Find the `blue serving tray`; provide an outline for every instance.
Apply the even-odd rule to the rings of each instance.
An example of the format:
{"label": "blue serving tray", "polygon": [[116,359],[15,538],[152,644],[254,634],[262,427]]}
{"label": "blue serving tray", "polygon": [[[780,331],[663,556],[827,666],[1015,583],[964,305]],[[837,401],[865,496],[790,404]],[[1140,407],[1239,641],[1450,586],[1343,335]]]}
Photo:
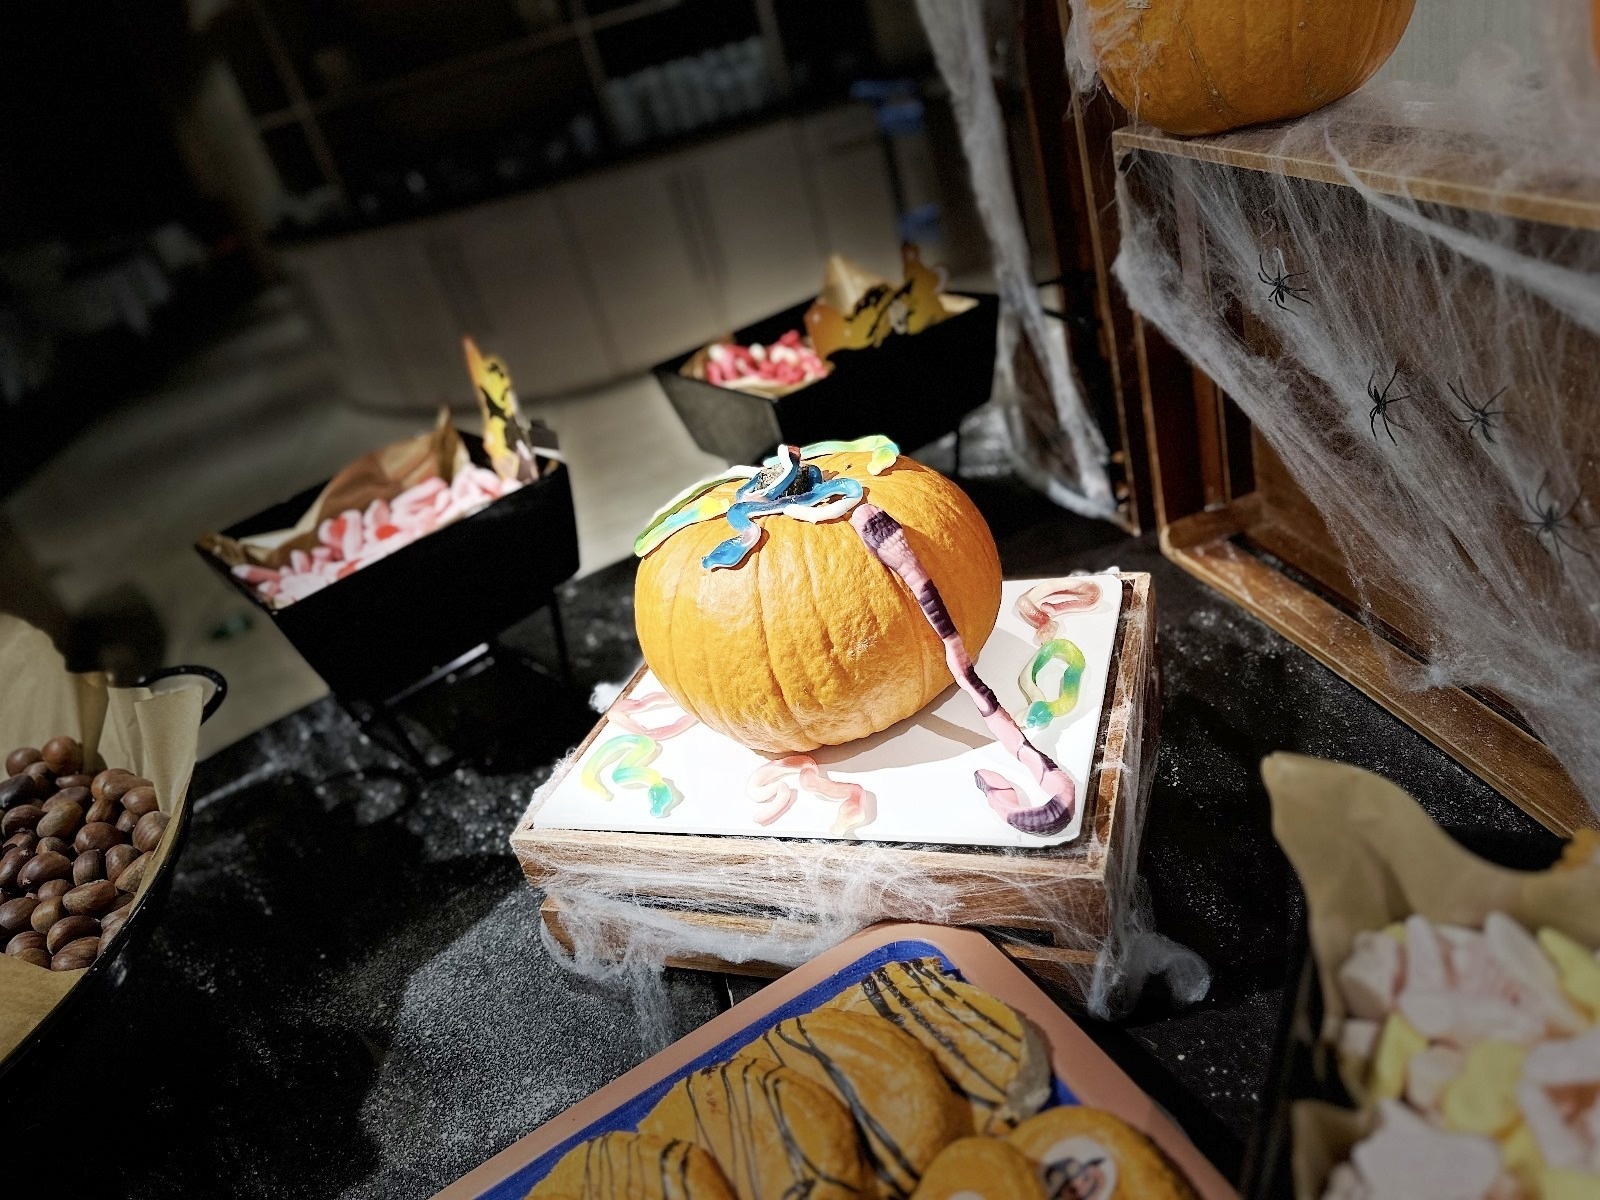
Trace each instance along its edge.
{"label": "blue serving tray", "polygon": [[1179,1129],[1086,1035],[1002,954],[977,932],[934,926],[894,924],[870,928],[772,984],[546,1124],[437,1195],[436,1200],[522,1200],[576,1144],[608,1132],[632,1131],[673,1085],[697,1069],[725,1061],[781,1021],[816,1009],[886,963],[936,957],[946,969],[1011,1005],[1041,1029],[1051,1048],[1054,1087],[1049,1106],[1087,1103],[1112,1112],[1147,1133],[1185,1172],[1202,1197],[1235,1197],[1235,1192]]}

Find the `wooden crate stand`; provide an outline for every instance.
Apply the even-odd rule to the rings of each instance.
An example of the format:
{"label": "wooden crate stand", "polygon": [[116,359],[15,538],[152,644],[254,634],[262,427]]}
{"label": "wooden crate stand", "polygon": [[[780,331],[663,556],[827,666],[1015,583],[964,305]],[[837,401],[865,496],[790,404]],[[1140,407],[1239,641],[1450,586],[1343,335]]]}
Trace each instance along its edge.
{"label": "wooden crate stand", "polygon": [[[1381,579],[1368,578],[1359,589],[1323,519],[1272,449],[1228,397],[1197,368],[1178,376],[1170,367],[1170,348],[1140,322],[1139,337],[1157,347],[1142,375],[1161,548],[1168,557],[1280,632],[1401,718],[1557,834],[1565,836],[1596,819],[1563,767],[1502,698],[1452,687],[1410,688],[1398,681],[1419,676],[1426,639],[1415,612]],[[1600,231],[1600,198],[1571,181],[1552,180],[1548,192],[1498,192],[1480,182],[1496,174],[1474,152],[1442,150],[1425,130],[1370,130],[1370,166],[1358,150],[1351,153],[1350,167],[1365,186],[1384,195],[1408,195],[1421,202],[1508,216],[1558,234],[1567,230]],[[1199,139],[1174,137],[1143,127],[1129,127],[1111,137],[1118,168],[1135,188],[1139,155],[1171,156],[1212,164],[1219,170],[1280,173],[1306,187],[1349,187],[1348,181],[1330,154],[1286,158],[1274,150],[1281,136],[1274,128],[1251,128]],[[1403,177],[1384,167],[1400,138],[1414,138],[1432,173]],[[1198,265],[1198,223],[1176,212],[1180,254]],[[1198,267],[1187,282],[1204,291],[1209,283]],[[1244,335],[1255,336],[1242,316]]]}
{"label": "wooden crate stand", "polygon": [[[1152,780],[1160,710],[1154,602],[1148,573],[1122,574],[1123,600],[1109,676],[1110,697],[1102,712],[1095,764],[1083,792],[1085,833],[1068,845],[1007,851],[879,843],[899,867],[947,889],[957,898],[948,923],[987,929],[1003,936],[1002,949],[1048,982],[1079,993],[1115,919],[1137,856],[1139,834]],[[729,932],[782,937],[783,924],[763,908],[763,881],[794,872],[797,853],[810,869],[848,873],[859,844],[845,841],[534,829],[531,810],[510,837],[528,882],[539,890],[566,871],[577,873],[603,862],[610,871],[626,863],[631,901],[641,906],[671,909],[675,920]],[[696,871],[720,874],[723,898],[732,879],[748,906],[748,911],[698,911],[691,879]],[[771,962],[734,962],[688,954],[668,957],[668,965],[767,976],[781,974],[787,967]],[[557,941],[571,949],[572,934],[559,903],[546,898],[541,916]],[[606,939],[619,954],[629,931],[620,924]],[[885,911],[877,919],[924,919],[927,913]]]}

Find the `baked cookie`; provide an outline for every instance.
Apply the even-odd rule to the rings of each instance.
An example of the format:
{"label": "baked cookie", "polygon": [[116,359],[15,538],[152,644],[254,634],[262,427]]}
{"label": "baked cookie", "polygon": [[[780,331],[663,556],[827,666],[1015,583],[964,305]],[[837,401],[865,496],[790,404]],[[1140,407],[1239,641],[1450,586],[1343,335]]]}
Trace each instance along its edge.
{"label": "baked cookie", "polygon": [[614,1132],[581,1143],[563,1156],[547,1176],[528,1193],[527,1200],[731,1200],[735,1195],[710,1154],[692,1142],[636,1133]]}
{"label": "baked cookie", "polygon": [[925,1168],[946,1145],[973,1132],[971,1108],[947,1083],[931,1055],[914,1038],[882,1019],[850,1012],[821,1010],[782,1022],[740,1052],[743,1056],[782,1063],[822,1086],[840,1100],[853,1117],[867,1151],[872,1186],[879,1196],[899,1199],[914,1192]]}
{"label": "baked cookie", "polygon": [[698,1070],[675,1085],[640,1124],[640,1132],[695,1143],[710,1152],[740,1200],[804,1196],[811,1200],[843,1200],[860,1196],[872,1179],[850,1114],[832,1094],[794,1069],[771,1062],[737,1056],[729,1062]]}
{"label": "baked cookie", "polygon": [[1037,1165],[1050,1200],[1107,1200],[1111,1197],[1135,1196],[1145,1200],[1193,1200],[1195,1194],[1178,1169],[1149,1138],[1120,1119],[1103,1111],[1076,1105],[1052,1108],[1021,1123],[1007,1140]]}
{"label": "baked cookie", "polygon": [[1044,1200],[1035,1165],[1005,1140],[987,1137],[967,1137],[951,1143],[930,1164],[911,1200],[1033,1200]]}
{"label": "baked cookie", "polygon": [[893,1023],[927,1048],[950,1083],[969,1101],[977,1133],[1003,1135],[1018,1121],[1039,1110],[1050,1096],[1051,1076],[1048,1048],[1040,1032],[1020,1014],[988,994],[944,971],[936,958],[886,964],[825,1005],[823,1009],[878,1015]]}

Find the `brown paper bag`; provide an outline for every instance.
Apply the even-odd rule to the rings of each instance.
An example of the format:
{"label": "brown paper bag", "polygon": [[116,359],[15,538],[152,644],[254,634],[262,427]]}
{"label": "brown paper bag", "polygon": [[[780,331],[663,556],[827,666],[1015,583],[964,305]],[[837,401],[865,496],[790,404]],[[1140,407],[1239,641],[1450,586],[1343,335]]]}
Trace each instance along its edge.
{"label": "brown paper bag", "polygon": [[465,445],[452,423],[449,409],[441,407],[434,428],[429,432],[373,451],[338,471],[293,527],[236,540],[214,532],[201,537],[199,545],[231,566],[248,563],[277,568],[287,563],[293,549],[310,550],[317,544],[317,530],[322,520],[352,509],[361,511],[377,499],[389,500],[435,474],[449,483],[470,461]]}
{"label": "brown paper bag", "polygon": [[[145,874],[136,905],[162,869],[170,853],[195,762],[202,698],[199,685],[157,694],[145,689],[110,688],[101,674],[70,674],[48,636],[17,618],[0,613],[0,754],[21,746],[40,746],[53,735],[68,734],[83,742],[87,771],[122,765],[153,782],[160,809],[173,819]],[[53,972],[0,953],[0,1061],[4,1060],[84,975],[84,971]]]}
{"label": "brown paper bag", "polygon": [[[1457,844],[1405,791],[1382,777],[1346,764],[1281,753],[1266,757],[1261,769],[1271,799],[1274,834],[1298,873],[1307,898],[1310,940],[1326,1014],[1320,1036],[1331,1055],[1344,1017],[1342,997],[1333,981],[1360,931],[1381,929],[1416,913],[1436,922],[1480,929],[1490,912],[1501,911],[1531,930],[1552,926],[1591,949],[1600,946],[1600,868],[1556,868],[1539,872],[1514,871],[1486,862]],[[1295,1187],[1298,1200],[1318,1200],[1329,1171],[1368,1130],[1368,1115],[1301,1101],[1293,1113]],[[1343,1083],[1360,1104],[1364,1099],[1364,1081],[1351,1070],[1342,1070]]]}

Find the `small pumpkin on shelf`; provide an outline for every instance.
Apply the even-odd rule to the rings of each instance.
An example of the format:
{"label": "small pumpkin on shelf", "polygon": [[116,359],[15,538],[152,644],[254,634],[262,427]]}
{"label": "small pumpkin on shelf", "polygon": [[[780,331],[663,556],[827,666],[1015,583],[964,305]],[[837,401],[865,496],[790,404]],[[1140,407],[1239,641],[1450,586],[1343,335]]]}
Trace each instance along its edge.
{"label": "small pumpkin on shelf", "polygon": [[865,498],[898,520],[938,590],[963,641],[976,651],[993,631],[1001,599],[999,555],[985,521],[957,484],[905,457],[885,438],[856,441],[783,448],[763,467],[739,469],[689,489],[663,508],[635,545],[641,561],[635,587],[635,621],[644,659],[674,701],[709,727],[762,753],[800,752],[866,737],[918,712],[952,682],[943,644],[907,587],[866,553],[846,514]]}
{"label": "small pumpkin on shelf", "polygon": [[1362,86],[1388,60],[1408,25],[1416,0],[1340,0],[1330,5],[1293,0],[1087,0],[1090,34],[1101,78],[1118,102],[1140,121],[1177,135],[1213,134],[1243,126],[1301,116],[1342,98]]}

